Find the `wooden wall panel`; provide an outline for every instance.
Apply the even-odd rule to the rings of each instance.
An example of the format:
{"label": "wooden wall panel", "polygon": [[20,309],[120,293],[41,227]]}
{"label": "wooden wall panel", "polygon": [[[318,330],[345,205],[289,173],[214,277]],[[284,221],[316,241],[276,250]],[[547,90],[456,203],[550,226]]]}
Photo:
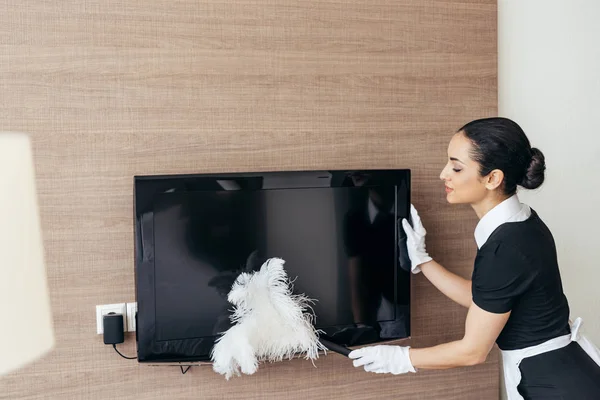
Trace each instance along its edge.
{"label": "wooden wall panel", "polygon": [[[145,174],[263,170],[402,167],[413,169],[414,200],[429,232],[428,249],[439,261],[465,277],[471,272],[475,248],[472,232],[477,220],[469,208],[447,206],[438,175],[445,162],[446,147],[452,132],[470,119],[497,114],[496,2],[491,0],[313,0],[206,0],[202,1],[132,0],[1,0],[0,5],[0,129],[25,131],[33,134],[52,303],[58,343],[55,352],[33,365],[0,379],[0,399],[139,399],[234,398],[247,399],[338,398],[485,399],[498,397],[497,352],[482,366],[444,371],[426,371],[400,377],[366,374],[335,353],[312,364],[301,359],[262,367],[256,375],[226,382],[207,367],[193,368],[185,376],[175,367],[147,367],[119,358],[95,333],[95,305],[134,300],[132,197],[132,175]],[[421,276],[414,277],[413,345],[429,345],[461,337],[466,312],[444,297]],[[132,354],[135,341],[130,336],[122,351]]]}

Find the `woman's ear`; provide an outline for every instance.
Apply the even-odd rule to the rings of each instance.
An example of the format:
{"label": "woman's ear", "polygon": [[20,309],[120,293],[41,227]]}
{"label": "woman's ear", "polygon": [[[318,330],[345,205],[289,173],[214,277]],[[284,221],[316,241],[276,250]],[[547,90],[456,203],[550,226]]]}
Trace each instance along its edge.
{"label": "woman's ear", "polygon": [[490,172],[485,178],[485,185],[488,190],[494,190],[498,188],[502,183],[504,179],[504,174],[501,170],[497,169],[495,169]]}

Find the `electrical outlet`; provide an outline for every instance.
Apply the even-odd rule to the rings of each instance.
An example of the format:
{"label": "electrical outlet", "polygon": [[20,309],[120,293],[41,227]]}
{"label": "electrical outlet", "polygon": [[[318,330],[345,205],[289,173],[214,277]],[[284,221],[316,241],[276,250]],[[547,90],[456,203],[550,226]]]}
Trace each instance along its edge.
{"label": "electrical outlet", "polygon": [[126,308],[127,306],[127,330],[128,332],[132,332],[136,331],[136,320],[137,306],[137,302],[132,302],[134,303],[127,303]]}
{"label": "electrical outlet", "polygon": [[123,315],[124,325],[124,332],[127,327],[127,314],[126,303],[117,303],[119,304],[99,305],[96,306],[97,333],[98,334],[103,334],[104,331],[103,326],[103,316],[104,316],[112,312]]}

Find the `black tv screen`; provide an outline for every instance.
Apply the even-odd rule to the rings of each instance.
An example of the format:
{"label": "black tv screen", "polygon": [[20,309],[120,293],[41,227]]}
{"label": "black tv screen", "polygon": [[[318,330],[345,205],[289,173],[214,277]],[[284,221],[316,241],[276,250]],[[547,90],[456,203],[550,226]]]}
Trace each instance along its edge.
{"label": "black tv screen", "polygon": [[315,324],[329,340],[350,346],[408,337],[410,333],[410,269],[403,231],[397,227],[399,220],[409,216],[410,198],[410,170],[365,170],[361,171],[320,171],[164,176],[139,176],[134,179],[137,323],[138,361],[143,362],[184,362],[207,361],[217,335],[230,327],[230,305],[227,301],[227,295],[238,274],[258,270],[269,257],[284,258],[286,272],[294,282],[294,290],[316,300],[313,307],[316,318]]}

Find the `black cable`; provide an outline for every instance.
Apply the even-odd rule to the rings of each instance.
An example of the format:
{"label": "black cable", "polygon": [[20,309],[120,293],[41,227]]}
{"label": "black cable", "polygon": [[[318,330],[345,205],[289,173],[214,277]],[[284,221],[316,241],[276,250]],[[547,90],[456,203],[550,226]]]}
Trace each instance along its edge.
{"label": "black cable", "polygon": [[[113,344],[113,347],[116,352],[122,357],[126,359],[135,359],[138,357],[128,357],[119,352],[120,351],[116,348],[116,344]],[[180,366],[181,371],[184,375],[189,371],[192,366],[188,366],[184,371],[183,366]]]}
{"label": "black cable", "polygon": [[180,366],[180,367],[182,374],[186,374],[191,367],[192,366],[188,366],[184,371],[183,366]]}
{"label": "black cable", "polygon": [[116,352],[122,357],[126,359],[135,359],[138,357],[129,357],[125,356],[121,353],[119,351],[116,347],[116,344],[113,344],[113,347]]}

